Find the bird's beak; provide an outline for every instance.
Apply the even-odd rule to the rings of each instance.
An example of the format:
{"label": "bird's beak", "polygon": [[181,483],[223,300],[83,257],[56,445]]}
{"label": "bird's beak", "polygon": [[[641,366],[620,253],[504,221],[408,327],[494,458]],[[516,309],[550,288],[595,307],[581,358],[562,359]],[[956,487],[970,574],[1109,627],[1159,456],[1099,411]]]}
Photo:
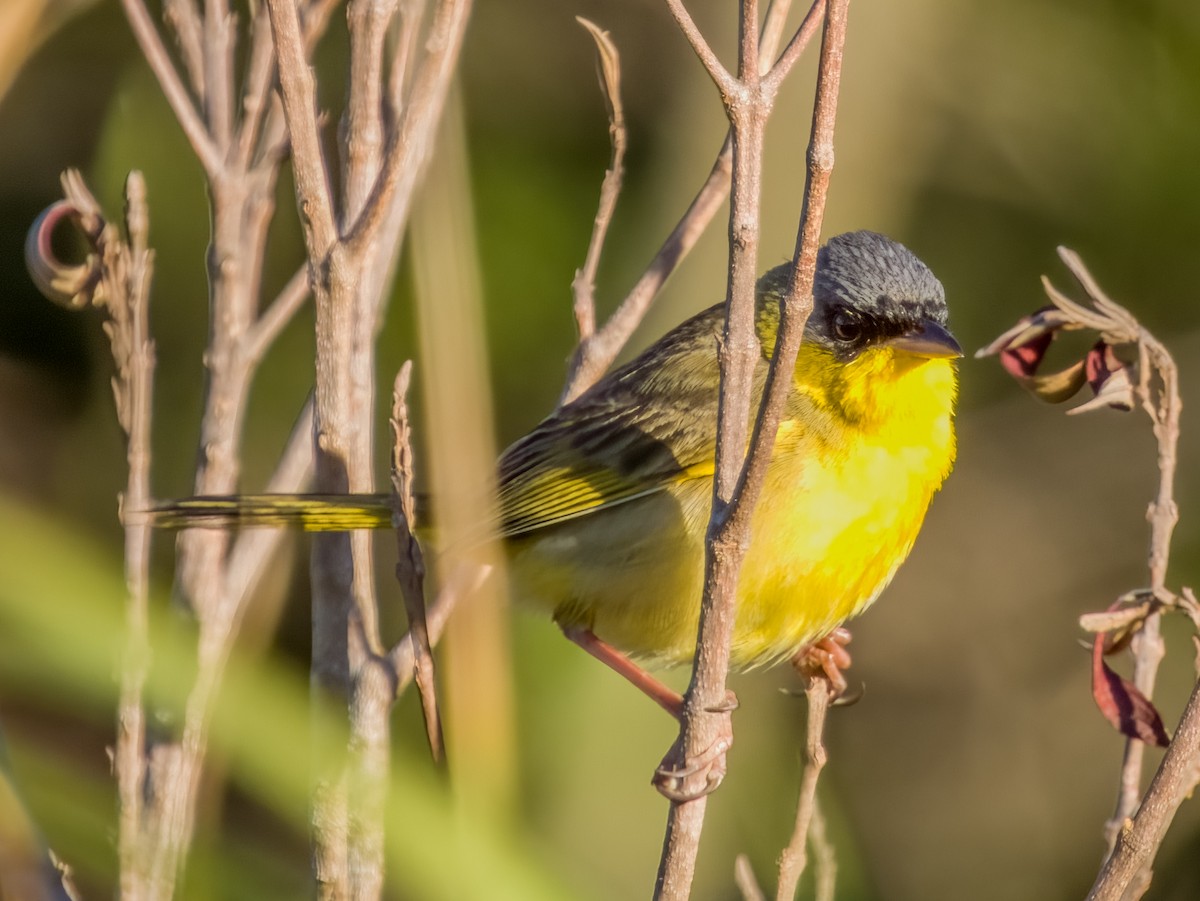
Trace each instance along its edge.
{"label": "bird's beak", "polygon": [[946,358],[955,358],[963,356],[962,348],[946,328],[932,320],[924,320],[916,328],[885,342],[888,346],[920,357],[933,359]]}

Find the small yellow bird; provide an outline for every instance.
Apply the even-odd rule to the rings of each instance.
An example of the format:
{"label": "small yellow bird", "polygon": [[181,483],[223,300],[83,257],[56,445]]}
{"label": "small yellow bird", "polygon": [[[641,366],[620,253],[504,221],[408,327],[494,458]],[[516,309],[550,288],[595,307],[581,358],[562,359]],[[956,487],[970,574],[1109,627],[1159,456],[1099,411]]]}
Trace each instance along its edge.
{"label": "small yellow bird", "polygon": [[[956,454],[953,417],[957,388],[955,362],[962,350],[948,330],[943,286],[907,248],[877,233],[859,231],[832,238],[820,251],[809,319],[740,577],[731,659],[736,667],[747,668],[790,659],[868,607],[888,584],[913,545],[930,502],[950,471]],[[719,380],[717,350],[725,309],[719,304],[682,323],[637,357],[555,412],[505,451],[499,461],[498,531],[506,548],[514,597],[549,611],[567,635],[612,665],[611,647],[639,658],[667,664],[689,661],[694,654],[714,472]],[[158,509],[155,521],[166,526],[297,524],[311,530],[391,527],[390,497],[263,496],[188,499]],[[761,399],[790,266],[769,270],[758,283],[756,327],[762,350],[754,372],[754,403]]]}

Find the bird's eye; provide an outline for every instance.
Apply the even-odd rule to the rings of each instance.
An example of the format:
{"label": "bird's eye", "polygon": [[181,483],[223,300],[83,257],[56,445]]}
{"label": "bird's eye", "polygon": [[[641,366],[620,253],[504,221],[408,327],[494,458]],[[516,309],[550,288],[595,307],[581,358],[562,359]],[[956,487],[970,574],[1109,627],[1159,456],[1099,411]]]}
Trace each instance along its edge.
{"label": "bird's eye", "polygon": [[836,312],[831,322],[833,335],[840,341],[848,343],[856,342],[862,337],[864,330],[864,324],[860,316],[844,309]]}

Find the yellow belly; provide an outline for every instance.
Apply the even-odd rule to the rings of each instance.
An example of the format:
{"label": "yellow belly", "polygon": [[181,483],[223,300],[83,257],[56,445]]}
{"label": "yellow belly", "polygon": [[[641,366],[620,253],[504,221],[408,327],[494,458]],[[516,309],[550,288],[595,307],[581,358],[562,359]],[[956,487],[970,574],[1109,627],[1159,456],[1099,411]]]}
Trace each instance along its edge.
{"label": "yellow belly", "polygon": [[[955,454],[951,413],[955,383],[950,365],[934,360],[895,383],[898,398],[927,399],[933,387],[938,403],[892,404],[896,417],[845,423],[822,435],[796,421],[784,423],[754,518],[751,542],[742,567],[732,650],[733,664],[741,669],[785,659],[866,608],[886,586],[911,549],[931,499],[949,471]],[[635,656],[667,663],[690,661],[694,653],[703,576],[703,542],[709,516],[711,481],[693,478],[661,491],[512,541],[508,547],[515,597],[552,609],[560,625],[589,627],[602,639]]]}

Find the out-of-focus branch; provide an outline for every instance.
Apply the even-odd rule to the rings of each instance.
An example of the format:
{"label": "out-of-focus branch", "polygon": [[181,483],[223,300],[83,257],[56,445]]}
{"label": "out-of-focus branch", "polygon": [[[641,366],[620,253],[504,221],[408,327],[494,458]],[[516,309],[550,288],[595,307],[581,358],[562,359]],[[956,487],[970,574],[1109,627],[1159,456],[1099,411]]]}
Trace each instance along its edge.
{"label": "out-of-focus branch", "polygon": [[[25,254],[35,282],[49,298],[71,308],[96,307],[104,312],[115,370],[112,386],[118,421],[126,436],[128,473],[122,508],[125,530],[125,570],[128,595],[126,610],[126,643],[123,654],[115,763],[119,799],[118,848],[122,897],[149,898],[162,886],[154,881],[155,857],[142,842],[146,761],[143,754],[146,732],[143,692],[149,661],[149,526],[139,514],[149,506],[150,484],[152,393],[155,362],[154,342],[150,336],[148,306],[154,254],[147,247],[149,224],[145,185],[140,173],[131,172],[126,184],[125,240],[104,215],[77,170],[67,170],[62,179],[65,200],[49,208],[32,227]],[[88,261],[80,266],[63,265],[54,255],[50,238],[55,229],[68,219],[78,226],[89,243]]]}
{"label": "out-of-focus branch", "polygon": [[122,0],[131,28],[169,103],[206,173],[211,177],[220,171],[222,166],[221,154],[173,64],[160,35],[142,0]]}
{"label": "out-of-focus branch", "polygon": [[337,237],[326,162],[321,144],[317,110],[315,82],[308,61],[296,3],[292,0],[266,0],[276,51],[281,95],[290,138],[296,192],[311,264],[320,265]]}

